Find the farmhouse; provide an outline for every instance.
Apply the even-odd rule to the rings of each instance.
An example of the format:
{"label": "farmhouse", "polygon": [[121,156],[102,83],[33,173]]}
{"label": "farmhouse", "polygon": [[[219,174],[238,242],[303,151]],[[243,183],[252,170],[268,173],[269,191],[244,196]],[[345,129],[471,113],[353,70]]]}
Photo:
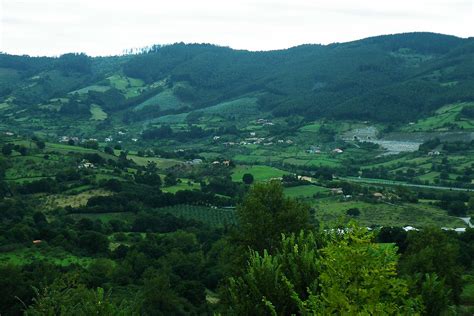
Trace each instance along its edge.
{"label": "farmhouse", "polygon": [[186,164],[191,165],[197,165],[202,163],[203,162],[202,159],[193,159],[191,160],[186,162]]}
{"label": "farmhouse", "polygon": [[35,244],[39,244],[43,241],[41,240],[33,240],[32,243]]}
{"label": "farmhouse", "polygon": [[379,192],[375,192],[374,194],[373,192],[373,196],[378,199],[383,199],[384,197],[384,195],[383,194]]}
{"label": "farmhouse", "polygon": [[337,194],[338,195],[343,194],[343,189],[341,188],[331,188],[331,193],[335,195]]}
{"label": "farmhouse", "polygon": [[77,137],[61,136],[59,140],[59,142],[63,142],[66,143],[70,141],[71,140],[75,142],[79,142],[79,138]]}
{"label": "farmhouse", "polygon": [[428,151],[428,156],[436,156],[440,155],[440,152],[438,151],[430,151],[429,153]]}
{"label": "farmhouse", "polygon": [[305,176],[298,176],[298,180],[306,181],[311,182],[312,182],[313,179],[311,177]]}
{"label": "farmhouse", "polygon": [[337,153],[338,154],[343,153],[343,150],[339,148],[334,148],[336,149],[332,150],[333,153]]}
{"label": "farmhouse", "polygon": [[88,169],[95,168],[95,165],[94,164],[89,162],[85,160],[82,160],[78,167],[80,169]]}
{"label": "farmhouse", "polygon": [[311,146],[310,149],[309,149],[305,152],[312,154],[317,154],[321,153],[321,152],[320,148],[315,146]]}

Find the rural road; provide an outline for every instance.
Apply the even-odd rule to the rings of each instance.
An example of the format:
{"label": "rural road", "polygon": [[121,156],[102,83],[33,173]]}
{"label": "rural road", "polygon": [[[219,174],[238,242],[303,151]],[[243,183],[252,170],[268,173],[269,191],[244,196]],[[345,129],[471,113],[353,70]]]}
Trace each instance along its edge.
{"label": "rural road", "polygon": [[412,187],[432,189],[442,190],[457,191],[471,192],[474,191],[474,189],[460,188],[454,187],[436,186],[430,185],[412,184],[394,181],[381,179],[362,178],[352,177],[338,177],[338,179],[354,182],[370,183],[377,184],[393,185],[398,186]]}
{"label": "rural road", "polygon": [[470,228],[474,228],[474,224],[471,223],[471,217],[460,217],[460,219],[464,221]]}

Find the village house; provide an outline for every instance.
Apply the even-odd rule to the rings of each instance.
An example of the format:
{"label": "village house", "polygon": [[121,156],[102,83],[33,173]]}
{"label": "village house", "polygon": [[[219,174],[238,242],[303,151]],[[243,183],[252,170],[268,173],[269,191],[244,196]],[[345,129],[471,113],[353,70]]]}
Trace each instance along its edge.
{"label": "village house", "polygon": [[197,159],[193,159],[189,161],[186,161],[186,164],[191,165],[197,165],[202,163],[203,162],[202,159],[195,158]]}
{"label": "village house", "polygon": [[336,149],[332,150],[332,152],[338,154],[343,153],[343,150],[339,148],[334,148]]}
{"label": "village house", "polygon": [[343,189],[341,188],[331,188],[330,190],[333,195],[338,195],[343,194]]}
{"label": "village house", "polygon": [[79,138],[77,137],[61,136],[59,140],[59,142],[67,143],[68,142],[71,140],[75,142],[79,142]]}
{"label": "village house", "polygon": [[89,162],[86,160],[82,160],[78,167],[80,169],[89,169],[96,168],[94,164]]}
{"label": "village house", "polygon": [[378,199],[383,199],[384,197],[384,195],[383,194],[379,192],[375,192],[374,194],[373,192],[373,196]]}
{"label": "village house", "polygon": [[430,151],[429,153],[428,151],[428,156],[436,156],[440,155],[440,152],[438,151]]}
{"label": "village house", "polygon": [[298,180],[312,182],[313,179],[311,177],[305,176],[298,176]]}
{"label": "village house", "polygon": [[313,154],[317,154],[321,153],[321,152],[320,148],[315,146],[311,146],[310,149],[306,150],[307,153]]}

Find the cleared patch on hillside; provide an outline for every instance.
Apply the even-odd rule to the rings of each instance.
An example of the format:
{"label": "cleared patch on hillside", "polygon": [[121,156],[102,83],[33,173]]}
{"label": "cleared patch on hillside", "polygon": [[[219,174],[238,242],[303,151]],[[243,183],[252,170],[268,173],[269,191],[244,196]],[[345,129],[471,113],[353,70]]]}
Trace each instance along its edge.
{"label": "cleared patch on hillside", "polygon": [[90,118],[91,120],[100,121],[104,120],[108,117],[107,113],[103,111],[103,110],[99,105],[93,104],[90,108],[91,118]]}
{"label": "cleared patch on hillside", "polygon": [[161,110],[178,109],[188,105],[188,103],[183,102],[176,97],[171,89],[163,91],[152,97],[143,102],[135,107],[135,110],[140,110],[146,107],[155,106],[159,106],[160,111]]}
{"label": "cleared patch on hillside", "polygon": [[467,130],[474,129],[474,120],[461,117],[461,111],[466,107],[474,107],[474,102],[468,103],[460,103],[450,104],[442,107],[437,110],[434,115],[420,120],[415,123],[416,124],[411,124],[403,129],[406,131],[446,131],[454,129],[460,129]]}
{"label": "cleared patch on hillside", "polygon": [[46,196],[42,199],[43,203],[43,206],[47,209],[63,208],[67,206],[70,206],[74,208],[77,207],[85,206],[90,198],[96,196],[108,196],[112,194],[110,191],[99,189],[91,190],[80,193],[76,195],[52,194]]}
{"label": "cleared patch on hillside", "polygon": [[110,89],[110,87],[106,86],[95,85],[91,85],[77,90],[71,91],[70,94],[76,94],[74,93],[81,94],[86,94],[90,91],[100,92],[104,92]]}

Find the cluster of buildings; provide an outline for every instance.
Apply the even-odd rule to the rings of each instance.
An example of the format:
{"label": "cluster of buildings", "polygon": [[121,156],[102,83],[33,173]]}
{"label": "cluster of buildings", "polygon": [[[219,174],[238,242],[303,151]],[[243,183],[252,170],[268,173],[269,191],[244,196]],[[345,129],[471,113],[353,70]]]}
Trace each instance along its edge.
{"label": "cluster of buildings", "polygon": [[[310,154],[318,154],[322,153],[320,147],[316,146],[311,146],[306,152]],[[331,151],[331,152],[335,154],[340,154],[344,152],[343,149],[339,148],[336,148]]]}
{"label": "cluster of buildings", "polygon": [[273,126],[274,124],[271,120],[260,118],[261,119],[257,119],[256,122],[257,125],[269,126]]}
{"label": "cluster of buildings", "polygon": [[92,163],[84,159],[83,159],[78,166],[79,169],[93,169],[97,167]]}
{"label": "cluster of buildings", "polygon": [[[268,138],[262,137],[258,137],[256,136],[256,132],[250,132],[250,136],[239,142],[232,142],[234,141],[226,142],[221,143],[225,146],[233,146],[240,145],[242,146],[254,144],[252,145],[259,145],[270,146],[275,144],[286,144],[290,145],[294,143],[292,140],[288,139],[284,140],[285,139],[279,139],[275,141],[273,137]],[[213,139],[215,141],[219,140],[222,137],[218,136],[214,136]]]}
{"label": "cluster of buildings", "polygon": [[221,161],[215,160],[217,161],[213,161],[212,164],[212,165],[216,166],[219,165],[226,166],[226,167],[230,166],[231,162],[230,160],[225,160]]}

